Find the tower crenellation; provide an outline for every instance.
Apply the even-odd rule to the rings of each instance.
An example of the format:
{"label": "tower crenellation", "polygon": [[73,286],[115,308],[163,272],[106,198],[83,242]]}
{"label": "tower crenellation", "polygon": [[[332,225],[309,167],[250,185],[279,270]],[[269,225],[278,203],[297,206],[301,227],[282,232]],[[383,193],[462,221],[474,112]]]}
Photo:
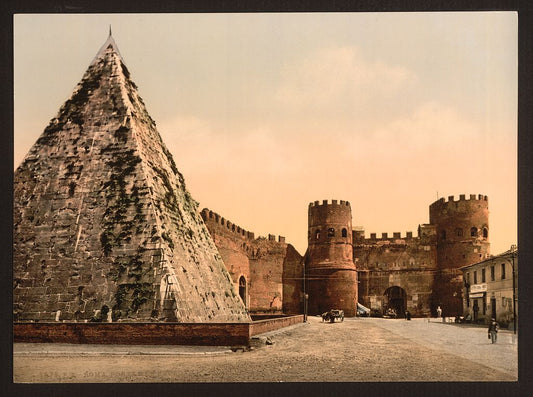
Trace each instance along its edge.
{"label": "tower crenellation", "polygon": [[325,199],[324,201],[323,199],[321,204],[319,200],[312,202],[309,203],[309,207],[318,206],[338,205],[345,206],[350,206],[350,203],[347,201],[342,200],[338,200],[332,199],[330,204],[329,200]]}
{"label": "tower crenellation", "polygon": [[333,241],[351,244],[352,235],[351,218],[351,210],[350,203],[342,200],[338,203],[337,200],[332,200],[331,203],[324,199],[320,205],[318,201],[309,204],[308,221],[308,242],[312,244],[320,242],[328,242]]}
{"label": "tower crenellation", "polygon": [[476,195],[477,194],[470,194],[467,199],[466,194],[460,194],[458,199],[456,200],[454,195],[451,195],[446,198],[442,197],[430,205],[436,207],[449,205],[453,203],[464,202],[485,201],[488,201],[488,196],[480,194]]}
{"label": "tower crenellation", "polygon": [[357,235],[359,240],[364,239],[362,240],[375,241],[384,240],[413,239],[413,231],[407,231],[403,233],[401,232],[393,232],[392,235],[387,232],[382,232],[378,237],[378,234],[374,232],[370,233],[369,237],[365,237],[364,231],[357,231]]}

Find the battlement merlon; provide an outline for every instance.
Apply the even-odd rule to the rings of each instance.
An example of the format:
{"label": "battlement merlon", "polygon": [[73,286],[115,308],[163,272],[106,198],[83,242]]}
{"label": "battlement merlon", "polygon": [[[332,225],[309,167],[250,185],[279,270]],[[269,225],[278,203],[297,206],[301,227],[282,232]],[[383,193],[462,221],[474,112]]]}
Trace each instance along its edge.
{"label": "battlement merlon", "polygon": [[370,233],[370,237],[365,238],[364,230],[360,229],[355,229],[352,231],[353,241],[359,240],[372,241],[394,240],[403,239],[413,239],[413,231],[407,231],[403,237],[401,232],[394,232],[391,237],[388,232],[381,233],[381,237],[377,237],[377,233]]}
{"label": "battlement merlon", "polygon": [[468,199],[467,199],[465,194],[461,194],[460,193],[458,201],[457,199],[456,201],[454,195],[450,196],[446,199],[443,197],[439,199],[430,205],[430,207],[435,206],[443,205],[455,202],[464,201],[488,201],[488,196],[480,194],[476,195],[474,194],[470,194]]}
{"label": "battlement merlon", "polygon": [[[255,234],[244,229],[234,224],[217,213],[212,211],[205,207],[200,213],[200,214],[205,223],[209,221],[224,227],[230,231],[235,233],[249,240],[255,240]],[[285,243],[285,237],[280,235],[277,238],[277,242]],[[268,238],[269,241],[276,241],[276,236],[269,233]]]}
{"label": "battlement merlon", "polygon": [[309,207],[315,207],[332,205],[343,206],[350,206],[350,202],[343,200],[336,200],[332,199],[330,203],[329,200],[322,200],[321,204],[320,201],[309,202]]}
{"label": "battlement merlon", "polygon": [[245,238],[254,240],[254,233],[249,232],[239,226],[234,224],[217,213],[212,211],[205,207],[200,213],[200,214],[205,223],[206,222],[210,221],[219,225],[227,228],[228,230],[240,235]]}

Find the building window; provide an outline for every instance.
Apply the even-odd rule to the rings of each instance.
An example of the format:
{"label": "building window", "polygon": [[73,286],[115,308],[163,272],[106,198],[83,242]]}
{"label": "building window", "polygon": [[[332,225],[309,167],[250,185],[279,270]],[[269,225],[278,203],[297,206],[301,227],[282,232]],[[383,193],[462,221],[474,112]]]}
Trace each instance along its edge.
{"label": "building window", "polygon": [[483,236],[484,238],[488,238],[488,230],[487,228],[483,228]]}
{"label": "building window", "polygon": [[456,236],[461,237],[463,236],[463,230],[461,228],[457,228],[456,231]]}
{"label": "building window", "polygon": [[477,235],[477,229],[476,227],[472,227],[470,233],[471,233],[471,237],[476,237]]}
{"label": "building window", "polygon": [[467,272],[466,275],[466,280],[467,284],[470,284],[470,273]]}
{"label": "building window", "polygon": [[327,236],[329,237],[333,237],[335,236],[335,232],[334,228],[329,228],[328,231]]}
{"label": "building window", "polygon": [[482,278],[481,282],[484,283],[486,282],[486,271],[484,267],[481,272],[481,278]]}
{"label": "building window", "polygon": [[342,230],[342,237],[347,237],[347,230],[348,229],[344,228]]}
{"label": "building window", "polygon": [[441,238],[442,240],[446,240],[446,232],[447,231],[443,230],[441,232]]}
{"label": "building window", "polygon": [[495,267],[493,264],[490,269],[492,270],[490,270],[491,272],[491,281],[495,281]]}
{"label": "building window", "polygon": [[477,284],[477,271],[474,271],[473,275],[474,283],[475,284]]}
{"label": "building window", "polygon": [[502,263],[501,266],[501,278],[502,280],[506,278],[505,265],[505,263]]}
{"label": "building window", "polygon": [[320,237],[320,231],[318,228],[315,232],[315,238],[317,241]]}
{"label": "building window", "polygon": [[483,315],[486,315],[486,311],[487,307],[486,300],[485,298],[482,299],[483,303],[483,312],[482,310]]}

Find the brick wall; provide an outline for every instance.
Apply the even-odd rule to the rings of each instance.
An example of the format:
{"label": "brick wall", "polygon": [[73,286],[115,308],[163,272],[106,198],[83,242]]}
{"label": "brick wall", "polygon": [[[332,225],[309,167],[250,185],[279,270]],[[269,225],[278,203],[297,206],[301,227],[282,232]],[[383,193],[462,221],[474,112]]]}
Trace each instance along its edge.
{"label": "brick wall", "polygon": [[223,346],[248,345],[251,336],[271,331],[303,322],[303,315],[297,315],[256,321],[249,323],[101,323],[14,323],[14,343],[63,343],[86,344],[131,344],[154,345],[200,345]]}
{"label": "brick wall", "polygon": [[92,344],[126,344],[181,345],[247,345],[249,340],[249,323],[207,323],[201,324],[179,323],[48,323],[14,323],[14,342],[32,343],[69,343]]}
{"label": "brick wall", "polygon": [[376,240],[368,239],[364,241],[359,241],[354,247],[354,258],[360,271],[359,302],[365,306],[382,312],[387,310],[386,293],[389,288],[396,286],[402,288],[405,292],[405,309],[409,310],[413,316],[428,316],[434,306],[432,297],[435,275],[437,268],[435,243],[426,237],[418,238],[383,240]]}
{"label": "brick wall", "polygon": [[303,315],[294,315],[296,316],[291,316],[276,318],[269,319],[256,321],[250,324],[250,336],[252,336],[268,332],[300,323],[304,322],[303,321]]}
{"label": "brick wall", "polygon": [[276,238],[272,234],[267,238],[261,237],[255,238],[253,233],[247,231],[235,225],[221,216],[207,209],[203,209],[201,215],[230,274],[236,291],[239,291],[239,277],[244,277],[246,281],[246,291],[245,298],[247,307],[251,313],[259,313],[292,314],[301,313],[301,297],[303,270],[302,264],[303,258],[290,244],[285,243],[283,237]]}

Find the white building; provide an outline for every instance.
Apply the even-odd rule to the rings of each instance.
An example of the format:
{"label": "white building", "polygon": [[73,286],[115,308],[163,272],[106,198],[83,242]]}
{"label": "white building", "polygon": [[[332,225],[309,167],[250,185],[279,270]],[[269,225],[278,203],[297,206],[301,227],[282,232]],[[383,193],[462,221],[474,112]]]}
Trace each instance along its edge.
{"label": "white building", "polygon": [[482,323],[488,323],[492,317],[496,318],[501,327],[512,329],[515,324],[514,318],[518,319],[518,250],[516,246],[512,246],[510,250],[498,255],[493,256],[480,262],[462,267],[464,284],[463,293],[463,312],[465,317],[469,315],[473,322]]}

